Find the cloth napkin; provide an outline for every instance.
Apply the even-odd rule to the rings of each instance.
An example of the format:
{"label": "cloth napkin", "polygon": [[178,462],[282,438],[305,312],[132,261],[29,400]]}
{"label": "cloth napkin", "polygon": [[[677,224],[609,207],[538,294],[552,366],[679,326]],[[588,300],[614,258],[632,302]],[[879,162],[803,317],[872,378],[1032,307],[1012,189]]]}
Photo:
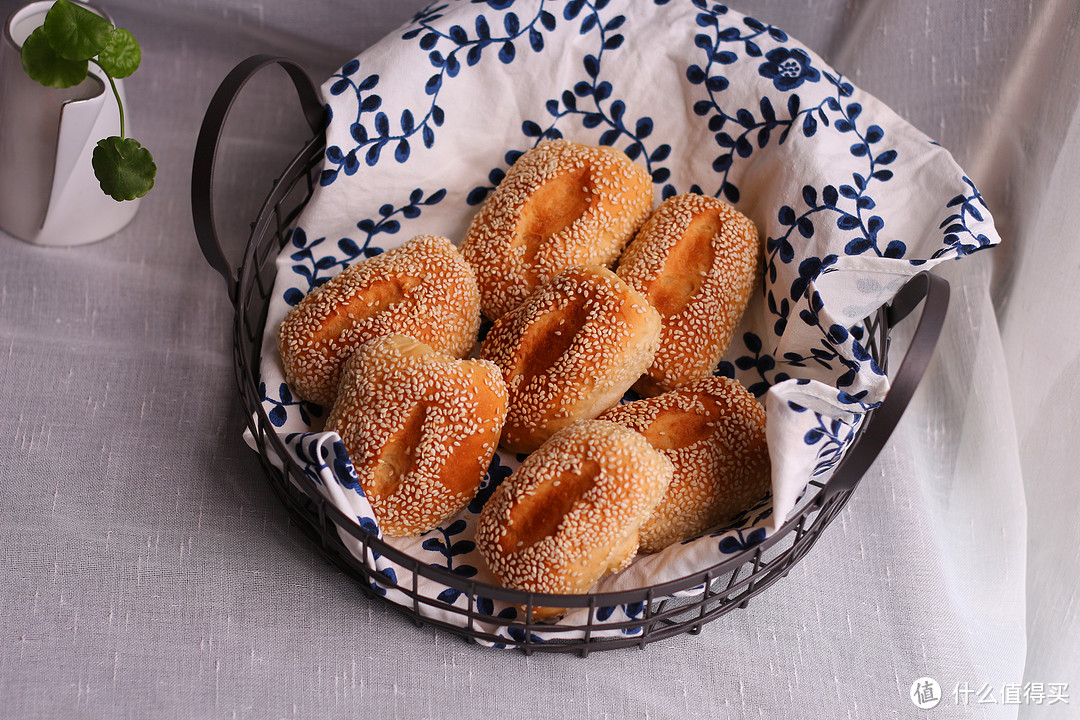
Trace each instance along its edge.
{"label": "cloth napkin", "polygon": [[[849,446],[863,416],[888,394],[889,380],[866,350],[864,322],[914,274],[1000,242],[981,195],[947,152],[782,31],[716,3],[687,0],[460,1],[433,4],[404,26],[345,64],[321,85],[331,115],[321,179],[277,263],[278,274],[266,324],[261,375],[265,409],[293,455],[329,500],[377,537],[380,530],[337,434],[320,431],[327,410],[298,399],[284,382],[274,334],[282,318],[306,293],[348,266],[426,232],[461,240],[473,215],[519,154],[550,137],[618,147],[652,174],[656,201],[684,191],[710,194],[733,204],[757,225],[763,242],[764,280],[718,373],[738,378],[766,405],[773,492],[725,528],[651,556],[641,556],[626,570],[601,582],[600,591],[634,588],[680,578],[762,541],[789,517],[812,479],[823,483]],[[494,582],[472,540],[475,517],[497,484],[518,466],[517,457],[499,451],[475,500],[458,516],[419,538],[385,540],[424,561],[460,576]],[[517,610],[419,579],[421,595],[506,618]],[[412,586],[408,571],[369,551],[367,561],[388,579],[371,587],[391,601],[413,605],[394,585]],[[598,621],[616,623],[641,614],[640,605],[600,609]],[[436,608],[422,607],[422,613],[458,624],[464,620]],[[571,625],[584,622],[583,610],[560,621]],[[346,532],[341,535],[357,554],[363,552]]]}

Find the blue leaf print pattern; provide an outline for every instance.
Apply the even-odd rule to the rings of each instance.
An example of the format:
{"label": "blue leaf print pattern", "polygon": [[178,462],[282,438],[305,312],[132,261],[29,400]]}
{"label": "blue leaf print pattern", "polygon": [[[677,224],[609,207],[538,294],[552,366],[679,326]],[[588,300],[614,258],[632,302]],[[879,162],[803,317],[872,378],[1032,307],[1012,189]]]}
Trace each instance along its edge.
{"label": "blue leaf print pattern", "polygon": [[[696,115],[708,118],[708,125],[722,151],[713,162],[713,170],[722,175],[719,188],[714,194],[736,204],[742,197],[738,187],[730,181],[730,172],[737,159],[749,157],[756,149],[764,148],[775,135],[781,146],[801,116],[803,132],[809,137],[816,132],[817,120],[813,117],[822,107],[802,107],[800,96],[791,93],[784,104],[788,117],[781,116],[772,100],[765,96],[760,97],[757,108],[739,107],[732,112],[720,99],[721,93],[729,88],[730,82],[722,69],[739,61],[739,50],[749,57],[760,57],[763,52],[759,44],[763,38],[771,42],[787,42],[786,33],[747,16],[742,19],[741,27],[723,23],[720,18],[729,12],[727,6],[694,2],[701,10],[696,19],[697,25],[708,31],[695,34],[694,45],[705,54],[705,62],[688,64],[686,75],[688,82],[705,87],[707,99],[695,102],[693,109]],[[807,81],[817,82],[822,74],[810,66],[809,55],[798,49],[799,57],[806,56],[801,81],[790,87],[776,88],[790,90]],[[835,76],[826,74],[827,78],[843,92],[850,87]],[[779,60],[780,56],[773,50],[768,54]],[[761,68],[771,67],[771,61],[767,61]],[[786,54],[792,51],[780,47]]]}
{"label": "blue leaf print pattern", "polygon": [[766,538],[766,530],[763,528],[757,528],[747,533],[740,529],[735,531],[734,534],[724,536],[718,544],[719,551],[726,554],[733,554],[753,547],[761,543]]}
{"label": "blue leaf print pattern", "polygon": [[[378,211],[379,219],[366,218],[357,222],[357,228],[365,234],[364,248],[370,247],[373,236],[381,233],[396,234],[401,228],[401,223],[394,217],[399,215],[404,219],[412,220],[420,216],[424,206],[436,205],[446,197],[446,190],[441,188],[425,196],[422,189],[416,188],[410,194],[408,203],[396,208],[390,203],[383,204]],[[370,256],[382,250],[377,248],[374,253],[366,253]]]}
{"label": "blue leaf print pattern", "polygon": [[479,514],[487,501],[501,482],[511,474],[512,468],[502,462],[499,453],[495,453],[484,478],[476,495],[467,506],[468,511],[474,514]]}
{"label": "blue leaf print pattern", "polygon": [[336,244],[336,252],[328,250],[327,237],[311,239],[301,227],[295,228],[290,237],[288,246],[291,250],[289,257],[294,263],[290,269],[306,281],[304,287],[291,287],[285,290],[284,299],[291,306],[298,304],[306,294],[323,284],[343,269],[360,260],[381,254],[384,249],[373,241],[378,234],[397,234],[401,228],[401,223],[396,216],[409,220],[419,217],[424,208],[438,204],[446,197],[446,189],[438,189],[425,196],[423,189],[418,188],[411,191],[408,202],[398,207],[388,203],[379,206],[377,219],[365,218],[355,224],[364,237],[358,242],[350,238],[340,238]]}
{"label": "blue leaf print pattern", "polygon": [[[817,462],[812,475],[819,476],[831,470],[842,459],[844,451],[861,423],[861,416],[853,422],[846,422],[837,418],[826,418],[819,413],[813,412],[817,425],[806,432],[803,441],[807,446],[817,446]],[[799,413],[812,412],[806,408],[794,403],[789,403],[790,409]]]}
{"label": "blue leaf print pattern", "polygon": [[323,438],[318,433],[292,433],[285,438],[301,461],[305,475],[318,485],[324,484],[323,471],[332,470],[338,480],[362,492],[355,480],[355,474],[343,445],[338,440],[333,447],[334,455],[332,467],[328,463],[331,453],[322,442]]}
{"label": "blue leaf print pattern", "polygon": [[[604,128],[596,143],[618,147],[632,159],[644,165],[655,183],[665,183],[671,175],[670,169],[661,165],[671,153],[671,145],[661,142],[654,145],[650,137],[654,128],[654,121],[650,116],[627,117],[627,104],[619,98],[611,82],[600,78],[605,56],[621,47],[625,38],[618,31],[627,21],[626,15],[617,14],[606,17],[600,13],[610,4],[605,0],[598,0],[591,3],[575,0],[564,6],[562,17],[567,22],[577,22],[577,33],[582,36],[595,36],[595,50],[583,57],[581,69],[585,75],[545,102],[545,109],[550,118],[545,120],[525,119],[521,125],[522,134],[533,141],[534,146],[543,140],[556,139],[563,136],[557,125],[576,118],[585,129]],[[489,171],[490,185],[474,187],[467,197],[469,205],[479,205],[506,174],[500,167]],[[666,197],[675,194],[675,186],[665,185],[662,192]],[[521,153],[507,153],[506,162],[510,166]]]}
{"label": "blue leaf print pattern", "polygon": [[280,383],[278,387],[278,393],[276,398],[269,396],[265,382],[260,382],[259,391],[264,407],[269,406],[267,413],[270,421],[274,426],[280,428],[284,426],[288,417],[289,408],[295,407],[301,421],[306,425],[312,424],[312,418],[321,418],[323,410],[321,406],[300,399],[295,397],[286,383]]}
{"label": "blue leaf print pattern", "polygon": [[[392,589],[396,587],[398,582],[397,573],[393,568],[388,567],[376,570],[372,574],[372,579],[370,583],[370,588],[377,594],[381,596],[386,596],[388,589]],[[373,553],[377,562],[380,556],[376,553]]]}
{"label": "blue leaf print pattern", "polygon": [[284,299],[291,306],[298,304],[306,294],[325,283],[342,269],[359,259],[375,253],[369,251],[370,236],[362,246],[350,238],[341,238],[336,242],[337,252],[333,254],[327,253],[326,237],[310,239],[302,228],[296,228],[291,235],[290,242],[292,249],[289,259],[294,263],[291,267],[294,273],[305,281],[304,287],[289,287],[284,294]]}
{"label": "blue leaf print pattern", "polygon": [[[523,38],[534,52],[542,51],[545,45],[542,31],[555,28],[554,16],[540,2],[537,13],[525,24],[512,10],[502,15],[498,30],[493,29],[493,21],[483,14],[477,15],[471,31],[460,25],[453,25],[447,30],[438,29],[433,23],[441,17],[446,5],[432,5],[415,16],[410,28],[401,35],[403,40],[416,40],[436,72],[425,81],[424,92],[431,100],[422,113],[404,108],[395,124],[382,107],[384,98],[375,92],[381,80],[379,74],[372,74],[359,81],[354,80],[361,66],[356,60],[346,63],[333,77],[338,79],[329,87],[332,96],[352,92],[357,99],[357,114],[349,129],[354,145],[349,150],[336,145],[328,146],[325,153],[325,167],[320,178],[320,186],[330,186],[340,175],[353,176],[360,167],[361,158],[366,165],[373,166],[379,162],[385,148],[392,147],[394,161],[404,163],[410,159],[417,137],[425,148],[435,147],[437,129],[445,123],[445,109],[437,103],[445,83],[458,76],[462,69],[479,64],[488,50],[493,48],[498,59],[503,64],[513,63]],[[489,2],[489,8],[498,11],[509,9],[511,2]]]}
{"label": "blue leaf print pattern", "polygon": [[[781,372],[769,376],[777,367],[776,361],[771,354],[764,352],[764,346],[760,337],[751,332],[747,332],[742,335],[743,344],[752,354],[738,357],[734,362],[734,366],[744,373],[755,371],[759,381],[747,383],[747,389],[756,397],[761,398],[772,384],[788,379],[788,374]],[[731,377],[735,376],[726,364],[721,364],[715,374]]]}
{"label": "blue leaf print pattern", "polygon": [[[468,578],[474,577],[477,573],[477,567],[466,564],[455,564],[454,558],[460,556],[469,554],[475,550],[475,543],[471,540],[466,539],[452,540],[453,536],[462,534],[466,529],[467,525],[466,520],[458,519],[445,528],[437,528],[429,533],[427,538],[422,542],[422,547],[426,552],[441,554],[445,560],[441,563],[429,563],[436,567],[441,567],[461,577]],[[462,593],[457,589],[449,587],[438,594],[437,599],[452,605]]]}
{"label": "blue leaf print pattern", "polygon": [[944,237],[945,246],[934,253],[933,258],[941,257],[953,253],[961,257],[991,245],[991,239],[984,233],[977,233],[969,228],[971,221],[982,221],[987,213],[987,207],[982,195],[976,188],[970,179],[965,176],[962,181],[970,188],[970,193],[957,195],[947,203],[947,207],[955,210],[942,221],[939,227],[946,233]]}

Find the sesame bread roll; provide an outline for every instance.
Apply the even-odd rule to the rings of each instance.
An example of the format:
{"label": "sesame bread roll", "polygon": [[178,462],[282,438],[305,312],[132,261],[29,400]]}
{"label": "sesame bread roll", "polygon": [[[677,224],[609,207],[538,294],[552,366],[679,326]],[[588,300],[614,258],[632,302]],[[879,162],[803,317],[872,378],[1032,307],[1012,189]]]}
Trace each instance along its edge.
{"label": "sesame bread roll", "polygon": [[674,543],[698,536],[750,507],[768,492],[771,480],[770,465],[765,433],[766,417],[764,407],[737,381],[723,377],[708,377],[659,396],[617,406],[600,417],[639,432],[655,448],[672,462],[674,475],[666,494],[640,529],[640,552],[657,552]]}
{"label": "sesame bread roll", "polygon": [[474,273],[447,237],[421,234],[398,247],[352,265],[311,292],[289,311],[279,328],[278,344],[287,383],[299,397],[327,407],[333,404],[343,364],[359,344],[389,333],[402,333],[449,355],[462,358],[474,346],[479,328],[479,294]]}
{"label": "sesame bread roll", "polygon": [[482,343],[479,356],[499,366],[509,392],[509,409],[501,440],[502,447],[517,453],[531,452],[559,430],[579,420],[594,418],[617,402],[652,361],[659,340],[660,317],[646,300],[609,270],[598,266],[571,267],[535,290],[524,303],[495,322]]}
{"label": "sesame bread roll", "polygon": [[463,256],[475,268],[480,286],[482,313],[493,321],[520,304],[531,290],[572,265],[593,264],[610,267],[646,217],[652,206],[652,184],[648,173],[619,150],[608,147],[592,147],[561,140],[543,142],[519,157],[476,215],[461,246]]}
{"label": "sesame bread roll", "polygon": [[[560,431],[535,452],[496,489],[477,521],[476,546],[501,584],[518,590],[547,593],[576,594],[588,592],[604,575],[625,569],[637,553],[639,527],[658,502],[672,478],[672,464],[640,435],[612,422],[589,420]],[[534,608],[534,619],[547,619],[562,613],[560,608]]]}
{"label": "sesame bread roll", "polygon": [[326,429],[340,434],[365,495],[369,499],[383,533],[396,536],[415,535],[431,529],[461,510],[475,495],[494,454],[507,408],[506,390],[498,369],[486,361],[457,359],[434,351],[428,346],[401,335],[389,335],[362,344],[345,363],[339,395],[327,419]]}
{"label": "sesame bread roll", "polygon": [[726,351],[760,275],[758,233],[752,222],[725,202],[707,196],[684,194],[667,199],[656,209],[623,254],[617,270],[618,275],[647,298],[664,318],[660,345],[653,364],[634,388],[642,395],[651,396],[711,374]]}

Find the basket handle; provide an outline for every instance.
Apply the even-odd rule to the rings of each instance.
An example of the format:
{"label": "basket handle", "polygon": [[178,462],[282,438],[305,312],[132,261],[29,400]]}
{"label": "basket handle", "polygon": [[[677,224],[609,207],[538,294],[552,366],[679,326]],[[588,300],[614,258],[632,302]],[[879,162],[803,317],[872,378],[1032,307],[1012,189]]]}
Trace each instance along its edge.
{"label": "basket handle", "polygon": [[834,472],[817,501],[819,506],[838,493],[852,490],[877,457],[891,435],[904,412],[921,380],[933,354],[945,320],[950,292],[948,281],[924,271],[912,277],[897,294],[885,313],[889,329],[893,328],[925,300],[923,310],[909,347],[892,381],[889,393],[868,419],[861,435],[851,447]]}
{"label": "basket handle", "polygon": [[236,65],[224,79],[210,102],[202,123],[196,145],[192,169],[191,190],[191,204],[195,233],[205,259],[225,279],[230,301],[236,305],[237,281],[234,270],[224,254],[215,223],[213,195],[213,177],[217,154],[227,117],[242,88],[257,72],[270,65],[279,64],[287,73],[296,89],[307,124],[317,136],[323,132],[327,123],[327,111],[316,86],[300,65],[287,58],[263,54],[250,57]]}

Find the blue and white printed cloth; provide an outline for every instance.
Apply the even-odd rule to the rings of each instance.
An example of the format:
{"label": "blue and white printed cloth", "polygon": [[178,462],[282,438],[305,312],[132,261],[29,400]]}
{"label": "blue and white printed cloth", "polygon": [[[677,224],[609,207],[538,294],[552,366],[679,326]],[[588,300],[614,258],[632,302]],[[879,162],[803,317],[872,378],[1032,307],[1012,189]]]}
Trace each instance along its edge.
{"label": "blue and white printed cloth", "polygon": [[[290,448],[331,502],[376,534],[379,529],[336,434],[320,432],[324,410],[297,400],[285,385],[275,342],[276,328],[290,306],[342,268],[426,232],[460,240],[478,207],[517,157],[542,139],[559,137],[620,148],[651,173],[657,201],[676,193],[699,192],[728,200],[756,223],[763,239],[765,281],[749,307],[736,341],[716,372],[736,376],[766,404],[774,492],[726,529],[637,560],[628,570],[601,583],[601,591],[634,588],[684,576],[761,541],[788,516],[811,479],[824,480],[844,452],[865,411],[881,401],[890,384],[864,349],[861,321],[886,302],[914,273],[1000,242],[978,190],[945,151],[780,30],[717,4],[694,0],[517,0],[460,0],[431,5],[410,23],[339,68],[322,86],[331,114],[322,179],[282,255],[266,328],[261,375],[267,412]],[[491,578],[471,539],[476,515],[498,482],[519,464],[515,456],[499,453],[478,496],[461,515],[419,538],[391,541],[415,556],[464,577]],[[389,578],[409,586],[404,570],[381,556],[367,558]],[[641,607],[603,608],[599,619],[620,622],[641,612]],[[439,585],[428,595],[464,607],[470,600]],[[479,610],[506,617],[517,611],[477,598]],[[411,606],[405,595],[374,582],[374,590]],[[446,612],[423,610],[446,620]],[[563,622],[582,623],[574,613]]]}

